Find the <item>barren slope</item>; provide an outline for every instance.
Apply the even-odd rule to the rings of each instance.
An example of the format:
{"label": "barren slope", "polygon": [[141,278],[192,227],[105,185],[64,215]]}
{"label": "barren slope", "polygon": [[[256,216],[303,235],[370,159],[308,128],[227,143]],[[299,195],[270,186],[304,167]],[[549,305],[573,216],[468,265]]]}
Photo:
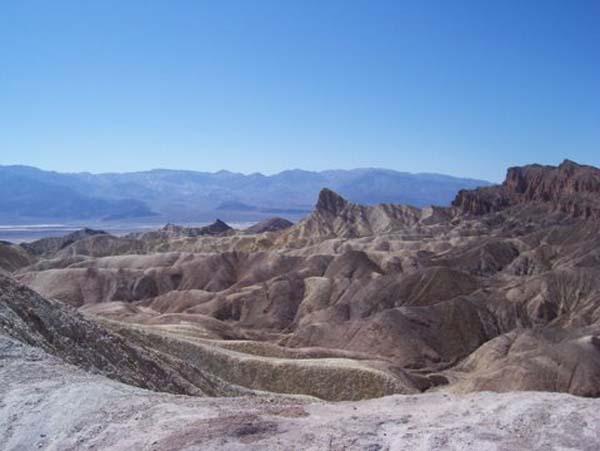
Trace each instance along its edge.
{"label": "barren slope", "polygon": [[467,449],[510,450],[596,450],[600,437],[598,401],[565,395],[526,392],[509,394],[484,393],[462,396],[434,394],[415,396],[395,396],[355,403],[312,403],[307,400],[274,397],[266,398],[196,398],[156,393],[129,386],[98,376],[90,375],[36,349],[11,339],[0,337],[0,353],[3,357],[0,374],[0,449],[7,451],[42,449],[78,450],[82,449],[141,450],[271,449],[276,450],[299,449],[340,449],[353,450],[376,449],[460,450]]}
{"label": "barren slope", "polygon": [[[94,245],[106,236],[84,237],[36,264],[15,273],[16,278],[44,295],[79,308],[87,315],[118,321],[117,332],[181,359],[183,350],[213,366],[211,371],[220,378],[232,367],[247,369],[233,373],[229,382],[254,389],[308,394],[329,399],[355,399],[393,392],[445,390],[464,392],[483,390],[549,390],[588,396],[600,395],[600,236],[592,208],[597,199],[598,170],[566,161],[557,168],[536,166],[509,169],[504,185],[459,193],[453,208],[418,208],[394,205],[362,206],[351,203],[329,190],[322,190],[313,214],[285,230],[252,235],[226,230],[217,237],[172,226],[144,236],[113,239],[120,245]],[[347,391],[325,388],[335,377],[349,378]],[[290,374],[304,372],[324,382],[302,384]]]}

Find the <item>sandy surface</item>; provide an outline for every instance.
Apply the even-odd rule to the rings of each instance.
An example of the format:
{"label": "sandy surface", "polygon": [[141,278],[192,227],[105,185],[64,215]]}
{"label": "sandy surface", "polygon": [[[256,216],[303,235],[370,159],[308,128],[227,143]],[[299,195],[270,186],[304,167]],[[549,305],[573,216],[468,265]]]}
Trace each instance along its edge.
{"label": "sandy surface", "polygon": [[505,394],[482,393],[463,396],[439,394],[392,396],[363,402],[321,403],[305,400],[273,397],[259,398],[196,398],[155,393],[132,387],[98,376],[86,373],[39,350],[0,336],[0,450],[135,450],[278,449],[461,450],[597,450],[600,445],[600,401],[559,394],[525,392]]}

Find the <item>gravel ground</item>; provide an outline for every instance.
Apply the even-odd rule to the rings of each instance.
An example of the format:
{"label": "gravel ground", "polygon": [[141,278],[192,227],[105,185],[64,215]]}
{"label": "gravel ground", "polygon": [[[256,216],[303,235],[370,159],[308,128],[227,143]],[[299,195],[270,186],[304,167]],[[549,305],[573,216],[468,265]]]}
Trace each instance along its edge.
{"label": "gravel ground", "polygon": [[322,403],[309,400],[276,397],[200,398],[162,394],[128,386],[97,375],[87,373],[41,351],[9,338],[0,337],[0,450],[157,450],[255,449],[408,450],[600,450],[600,400],[580,398],[562,394],[526,392],[501,394],[481,393],[460,396],[441,393],[409,396],[400,395],[360,402]]}

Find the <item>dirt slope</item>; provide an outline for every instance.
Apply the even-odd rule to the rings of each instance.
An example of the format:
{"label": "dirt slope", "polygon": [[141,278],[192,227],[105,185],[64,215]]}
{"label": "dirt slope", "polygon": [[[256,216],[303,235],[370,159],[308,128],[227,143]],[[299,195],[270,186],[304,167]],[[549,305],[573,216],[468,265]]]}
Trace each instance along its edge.
{"label": "dirt slope", "polygon": [[0,374],[0,451],[14,451],[39,449],[69,451],[85,449],[162,451],[222,449],[275,450],[302,449],[311,450],[334,449],[356,450],[375,449],[454,450],[480,449],[493,450],[596,450],[600,439],[600,413],[598,401],[566,395],[528,392],[505,394],[481,393],[464,396],[435,394],[414,396],[395,396],[355,403],[312,403],[307,400],[274,397],[266,398],[196,398],[156,393],[129,386],[95,375],[90,375],[39,350],[10,339],[0,337],[0,353],[3,357]]}

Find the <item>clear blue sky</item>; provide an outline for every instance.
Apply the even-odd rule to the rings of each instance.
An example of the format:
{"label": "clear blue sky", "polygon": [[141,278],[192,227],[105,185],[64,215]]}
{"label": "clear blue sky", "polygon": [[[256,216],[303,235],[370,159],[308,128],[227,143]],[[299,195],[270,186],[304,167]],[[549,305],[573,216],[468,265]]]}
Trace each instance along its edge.
{"label": "clear blue sky", "polygon": [[414,172],[434,172],[501,180],[507,166],[532,162],[557,163],[566,158],[600,166],[600,0],[394,1],[258,0],[229,1],[41,0],[0,1],[0,164],[26,164],[62,171],[128,171],[159,167],[272,173],[288,168],[323,169],[330,168],[383,167]]}

